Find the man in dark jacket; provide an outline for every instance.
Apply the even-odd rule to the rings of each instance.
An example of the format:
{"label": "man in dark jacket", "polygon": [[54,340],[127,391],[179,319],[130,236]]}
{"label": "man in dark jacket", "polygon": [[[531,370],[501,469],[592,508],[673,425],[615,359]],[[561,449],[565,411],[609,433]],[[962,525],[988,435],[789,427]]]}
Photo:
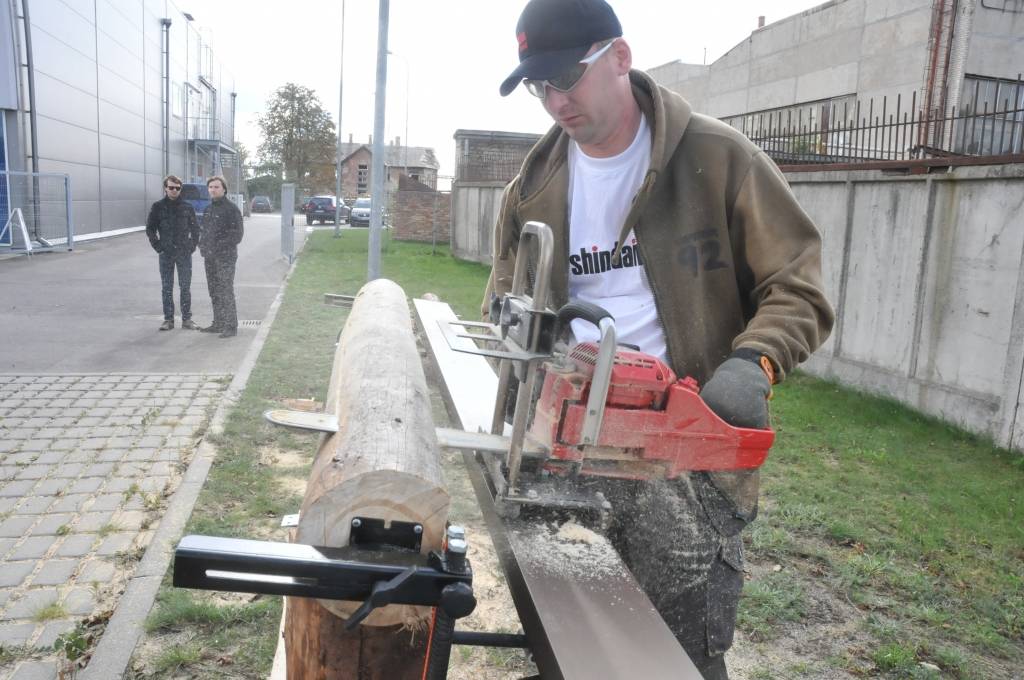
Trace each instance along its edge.
{"label": "man in dark jacket", "polygon": [[211,326],[200,329],[204,332],[219,333],[220,338],[228,338],[237,335],[237,315],[233,284],[237,255],[237,247],[243,237],[243,224],[240,210],[226,197],[227,189],[226,182],[222,176],[215,176],[206,181],[211,201],[204,214],[199,249],[203,257],[214,318]]}
{"label": "man in dark jacket", "polygon": [[152,246],[159,256],[164,321],[159,330],[169,330],[174,328],[174,308],[173,295],[174,273],[177,268],[182,322],[181,328],[193,331],[198,328],[191,318],[191,297],[190,290],[192,267],[192,257],[200,238],[198,222],[193,207],[181,198],[182,181],[177,177],[169,174],[163,181],[165,197],[152,205],[147,221],[146,232]]}
{"label": "man in dark jacket", "polygon": [[[555,234],[549,305],[556,309],[572,298],[600,304],[615,316],[618,340],[664,359],[679,376],[694,376],[703,386],[701,397],[723,419],[738,427],[767,428],[769,390],[828,337],[834,314],[823,293],[820,235],[771,159],[739,132],[715,119],[692,112],[687,101],[632,67],[631,53],[616,15],[604,0],[530,0],[516,27],[520,64],[500,87],[505,96],[523,82],[556,123],[528,154],[519,174],[505,190],[494,239],[494,264],[485,301],[510,290],[521,228],[530,219],[547,223]],[[726,680],[724,653],[732,644],[737,605],[743,582],[742,530],[757,514],[758,472],[696,472],[668,482],[610,483],[606,492],[616,509],[610,539],[705,679]],[[595,331],[579,320],[572,327],[577,341],[597,339]]]}

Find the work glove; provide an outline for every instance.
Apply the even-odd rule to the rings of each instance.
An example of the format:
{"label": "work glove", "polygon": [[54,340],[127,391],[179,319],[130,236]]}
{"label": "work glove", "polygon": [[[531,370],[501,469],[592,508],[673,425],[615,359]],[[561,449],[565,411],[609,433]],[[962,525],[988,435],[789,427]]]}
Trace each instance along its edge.
{"label": "work glove", "polygon": [[733,353],[726,361],[719,366],[700,392],[702,398],[712,411],[729,424],[735,427],[765,429],[768,425],[768,413],[767,400],[771,392],[771,384],[765,371],[760,364],[761,354],[748,348],[741,348]]}

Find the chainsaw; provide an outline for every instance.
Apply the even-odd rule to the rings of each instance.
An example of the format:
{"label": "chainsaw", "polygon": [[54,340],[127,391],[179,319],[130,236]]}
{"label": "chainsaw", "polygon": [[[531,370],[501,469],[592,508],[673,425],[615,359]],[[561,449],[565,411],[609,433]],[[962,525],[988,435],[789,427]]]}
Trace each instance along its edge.
{"label": "chainsaw", "polygon": [[[498,391],[490,434],[438,429],[439,442],[445,446],[476,451],[489,476],[499,513],[516,517],[524,507],[540,506],[574,510],[593,509],[604,517],[612,508],[600,492],[588,492],[578,481],[596,477],[638,480],[672,479],[691,471],[753,470],[763,463],[774,440],[774,431],[732,427],[712,411],[699,396],[700,385],[691,377],[679,378],[663,360],[616,342],[614,318],[598,305],[573,300],[557,311],[546,307],[554,241],[550,227],[537,221],[524,224],[511,290],[491,303],[490,322],[441,321],[441,328],[452,350],[483,355],[498,360]],[[584,342],[569,348],[559,339],[574,318],[594,323],[600,334],[598,343]],[[512,394],[516,394],[510,433],[505,422]],[[533,248],[535,261],[527,257]]]}

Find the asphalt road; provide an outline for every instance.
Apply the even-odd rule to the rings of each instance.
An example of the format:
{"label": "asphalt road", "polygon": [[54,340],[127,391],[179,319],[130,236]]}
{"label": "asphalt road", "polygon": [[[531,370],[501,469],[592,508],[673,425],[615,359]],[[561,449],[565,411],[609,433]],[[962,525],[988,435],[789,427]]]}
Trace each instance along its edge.
{"label": "asphalt road", "polygon": [[[235,282],[240,327],[238,337],[223,340],[212,334],[180,330],[180,316],[176,316],[174,331],[157,331],[163,319],[157,255],[142,232],[77,244],[74,252],[60,251],[0,260],[0,373],[40,374],[147,372],[152,373],[234,373],[257,329],[245,321],[262,321],[280,287],[290,265],[280,255],[280,215],[260,215],[245,218],[245,237],[240,246]],[[202,259],[198,252],[193,256],[192,299],[193,320],[205,326],[213,319]],[[305,237],[305,225],[296,220],[295,235],[296,250]],[[180,315],[177,288],[175,292],[176,315]]]}

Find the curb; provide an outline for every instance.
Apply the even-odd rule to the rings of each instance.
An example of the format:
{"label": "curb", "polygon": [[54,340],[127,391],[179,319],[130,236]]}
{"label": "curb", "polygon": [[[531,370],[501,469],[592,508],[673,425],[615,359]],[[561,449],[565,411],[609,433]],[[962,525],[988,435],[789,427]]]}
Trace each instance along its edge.
{"label": "curb", "polygon": [[217,453],[216,449],[208,440],[209,435],[221,432],[230,409],[235,405],[245,387],[262,349],[283,299],[288,283],[296,268],[298,257],[307,242],[303,239],[279,290],[245,356],[214,414],[209,427],[170,502],[143,557],[129,581],[87,666],[80,673],[81,680],[108,680],[124,677],[142,632],[145,619],[152,607],[161,582],[168,569],[174,549],[182,533]]}

